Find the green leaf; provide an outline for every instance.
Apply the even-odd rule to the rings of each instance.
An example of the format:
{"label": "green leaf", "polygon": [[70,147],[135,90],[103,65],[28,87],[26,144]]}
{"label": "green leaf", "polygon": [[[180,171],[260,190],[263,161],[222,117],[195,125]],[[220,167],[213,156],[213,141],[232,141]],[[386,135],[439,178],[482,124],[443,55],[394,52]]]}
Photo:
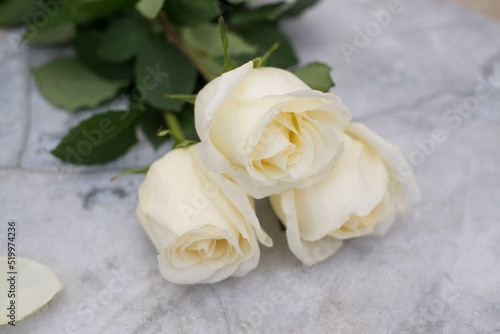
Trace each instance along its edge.
{"label": "green leaf", "polygon": [[227,30],[223,17],[219,17],[220,38],[221,40],[224,53],[224,64],[222,72],[224,73],[229,71],[237,67],[237,65],[235,61],[230,58],[228,51],[228,46],[229,44],[227,34]]}
{"label": "green leaf", "polygon": [[177,94],[163,94],[163,95],[165,98],[176,99],[193,104],[195,103],[196,95]]}
{"label": "green leaf", "polygon": [[153,146],[156,150],[157,149],[170,138],[166,136],[161,136],[157,135],[159,129],[165,129],[166,125],[162,113],[154,109],[148,108],[147,112],[142,115],[139,121],[139,126],[141,130],[145,135],[148,140]]}
{"label": "green leaf", "polygon": [[250,44],[257,46],[257,52],[252,55],[246,56],[234,56],[233,58],[240,64],[241,64],[260,56],[267,52],[276,42],[279,42],[280,46],[269,59],[267,66],[282,68],[287,68],[297,64],[297,59],[293,50],[288,40],[278,29],[275,25],[269,24],[261,24],[250,29],[247,29],[237,32],[244,40]]}
{"label": "green leaf", "polygon": [[88,119],[83,121],[77,126],[71,129],[55,149],[50,152],[61,160],[68,163],[78,165],[90,165],[103,163],[111,161],[121,156],[133,145],[137,142],[134,124],[140,115],[140,111],[110,111],[94,115]]}
{"label": "green leaf", "polygon": [[87,0],[80,2],[77,6],[77,10],[82,13],[91,14],[97,16],[105,16],[117,11],[131,7],[135,4],[136,0]]}
{"label": "green leaf", "polygon": [[157,131],[156,135],[162,137],[166,136],[167,135],[172,131],[168,130],[163,130],[159,129],[159,131]]}
{"label": "green leaf", "polygon": [[[213,57],[224,56],[224,50],[221,42],[220,27],[215,24],[202,24],[195,26],[181,28],[181,37],[184,42],[204,53],[209,56]],[[226,36],[229,40],[228,51],[230,55],[253,54],[257,51],[258,48],[248,43],[235,33],[227,32]]]}
{"label": "green leaf", "polygon": [[177,25],[194,25],[211,21],[220,15],[219,5],[217,0],[165,0],[164,8],[170,21]]}
{"label": "green leaf", "polygon": [[296,0],[290,7],[290,8],[285,11],[282,16],[285,17],[291,17],[296,16],[300,14],[311,6],[315,5],[318,1],[319,0]]}
{"label": "green leaf", "polygon": [[330,88],[334,86],[333,82],[330,75],[331,68],[327,64],[322,63],[314,62],[316,63],[311,63],[303,67],[290,71],[298,77],[310,87],[315,90],[318,90],[324,92],[328,92]]}
{"label": "green leaf", "polygon": [[287,3],[282,2],[266,5],[253,9],[247,9],[246,6],[242,6],[233,11],[228,13],[227,16],[228,24],[232,27],[240,28],[249,26],[264,21],[275,21],[288,7]]}
{"label": "green leaf", "polygon": [[154,36],[147,36],[144,40],[139,53],[136,59],[135,74],[136,85],[147,103],[158,109],[163,110],[179,111],[184,103],[183,101],[163,98],[163,94],[188,94],[192,92],[196,82],[197,74],[196,70],[189,60],[174,46],[166,41],[164,35],[158,35]]}
{"label": "green leaf", "polygon": [[41,32],[28,39],[28,42],[33,45],[45,46],[46,45],[57,45],[64,44],[68,42],[76,36],[76,28],[74,24],[70,23],[65,25],[64,25],[49,31]]}
{"label": "green leaf", "polygon": [[111,179],[111,181],[113,181],[122,176],[132,174],[143,174],[147,173],[150,167],[150,165],[147,166],[126,170],[118,174]]}
{"label": "green leaf", "polygon": [[[53,30],[69,23],[81,23],[90,20],[93,16],[79,12],[76,8],[81,0],[66,0],[64,3],[56,1],[39,2],[40,6],[43,9],[38,11],[30,18],[30,22],[27,26],[27,30],[25,34],[25,38],[28,39],[34,38],[38,34],[44,32]],[[41,15],[34,15],[38,13]]]}
{"label": "green leaf", "polygon": [[95,73],[109,80],[123,80],[132,78],[134,74],[134,62],[132,61],[121,63],[111,63],[101,59],[97,54],[97,50],[101,44],[103,34],[98,32],[88,32],[84,33],[79,33],[73,41],[72,43],[80,60]]}
{"label": "green leaf", "polygon": [[102,38],[97,54],[103,60],[111,62],[123,62],[132,59],[138,52],[144,38],[148,33],[147,28],[143,25],[135,18],[131,16],[124,16],[113,22],[110,25]]}
{"label": "green leaf", "polygon": [[11,27],[20,26],[26,23],[27,19],[31,18],[33,14],[37,11],[41,9],[38,4],[39,0],[9,0],[0,2],[0,27]]}
{"label": "green leaf", "polygon": [[136,9],[145,17],[151,20],[155,19],[162,7],[165,0],[138,0],[140,1],[136,3]]}
{"label": "green leaf", "polygon": [[98,106],[101,103],[114,97],[119,89],[127,85],[127,81],[108,81],[99,77],[82,64],[79,60],[72,58],[60,58],[33,70],[33,74],[38,85],[40,91],[44,97],[54,105],[73,111],[87,107],[90,108]]}

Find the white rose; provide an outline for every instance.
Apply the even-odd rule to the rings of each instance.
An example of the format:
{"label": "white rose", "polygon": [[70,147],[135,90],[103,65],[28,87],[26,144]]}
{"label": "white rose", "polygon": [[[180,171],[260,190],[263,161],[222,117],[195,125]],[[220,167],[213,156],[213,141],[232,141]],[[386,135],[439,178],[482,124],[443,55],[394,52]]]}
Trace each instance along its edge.
{"label": "white rose", "polygon": [[208,170],[218,173],[226,173],[255,198],[262,198],[272,194],[277,194],[287,189],[308,187],[324,178],[343,151],[343,129],[352,116],[337,95],[312,90],[292,73],[278,68],[252,68],[254,63],[250,62],[218,77],[206,85],[198,94],[195,104],[195,120],[197,132],[203,142],[197,147],[201,160]]}
{"label": "white rose", "polygon": [[345,128],[344,145],[344,153],[326,179],[308,189],[292,189],[270,198],[273,209],[287,228],[287,237],[290,250],[307,266],[323,260],[335,253],[341,246],[342,240],[372,234],[384,234],[393,223],[398,212],[402,214],[408,213],[420,198],[420,193],[415,179],[408,163],[397,146],[392,145],[361,123],[351,123]]}
{"label": "white rose", "polygon": [[[0,315],[0,325],[12,324],[16,326],[16,322],[37,311],[51,300],[57,293],[63,289],[63,285],[56,273],[44,265],[35,261],[26,258],[16,257],[14,261],[12,257],[0,256],[0,267],[3,273],[0,282],[0,305],[2,308]],[[6,273],[12,267],[18,273],[17,276]],[[16,301],[13,307],[11,301]]]}
{"label": "white rose", "polygon": [[158,258],[160,272],[166,280],[180,284],[209,283],[217,282],[230,276],[243,276],[256,267],[258,262],[260,253],[257,239],[267,246],[272,246],[272,241],[263,231],[255,214],[252,201],[240,187],[223,177],[206,171],[200,163],[195,145],[184,149],[177,149],[168,153],[162,158],[152,164],[139,190],[139,203],[136,213],[144,229],[159,253]]}

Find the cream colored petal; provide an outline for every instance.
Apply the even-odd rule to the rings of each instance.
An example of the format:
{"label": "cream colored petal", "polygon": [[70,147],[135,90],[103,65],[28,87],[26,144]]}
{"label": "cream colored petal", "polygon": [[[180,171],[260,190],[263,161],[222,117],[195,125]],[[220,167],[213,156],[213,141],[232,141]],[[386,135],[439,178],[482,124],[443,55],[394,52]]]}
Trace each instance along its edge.
{"label": "cream colored petal", "polygon": [[261,136],[258,144],[254,148],[252,152],[252,160],[261,160],[271,158],[277,154],[281,153],[286,150],[289,146],[294,145],[290,143],[289,136],[289,130],[280,124],[275,121],[268,129],[264,136]]}
{"label": "cream colored petal", "polygon": [[206,169],[215,173],[225,173],[232,168],[233,164],[217,150],[209,140],[205,141],[197,144],[197,152],[203,165]]}
{"label": "cream colored petal", "polygon": [[210,141],[214,148],[230,161],[244,166],[246,162],[243,150],[243,136],[240,125],[242,121],[237,102],[233,97],[229,97],[214,117],[209,132],[208,141]]}
{"label": "cream colored petal", "polygon": [[[27,316],[35,312],[50,301],[56,293],[63,289],[62,283],[56,274],[49,268],[35,261],[20,257],[16,257],[16,285],[17,283],[15,300],[16,310],[16,321],[22,320]],[[7,317],[7,307],[11,304],[7,294],[10,288],[10,284],[7,280],[10,274],[2,275],[0,282],[0,306],[2,310],[0,314],[0,325],[6,325],[11,319]],[[0,260],[0,267],[5,274],[8,263],[7,257],[1,255]]]}
{"label": "cream colored petal", "polygon": [[256,267],[258,263],[260,255],[260,251],[255,238],[249,240],[241,240],[240,245],[242,248],[242,255],[240,256],[233,251],[225,257],[214,260],[209,262],[205,261],[200,261],[190,266],[180,269],[172,264],[172,259],[171,255],[164,251],[158,255],[159,269],[162,276],[167,280],[174,283],[182,284],[214,283],[225,279],[230,276],[243,276]]}
{"label": "cream colored petal", "polygon": [[340,129],[336,127],[332,129],[314,119],[304,118],[303,122],[303,129],[300,133],[304,138],[308,138],[309,143],[302,148],[303,152],[303,156],[300,162],[290,169],[290,175],[296,179],[302,180],[321,171],[329,165],[332,160],[337,160],[343,150],[338,149],[342,147],[343,139],[343,135]]}
{"label": "cream colored petal", "polygon": [[395,220],[398,213],[397,209],[393,201],[392,194],[386,194],[386,196],[380,205],[380,218],[376,225],[374,226],[373,235],[382,235],[386,233],[390,228],[393,224]]}
{"label": "cream colored petal", "polygon": [[[180,149],[174,150],[152,164],[143,183],[139,189],[139,195],[142,212],[149,217],[151,224],[156,223],[161,225],[165,230],[165,240],[162,236],[162,241],[168,243],[177,236],[181,236],[188,231],[196,230],[207,225],[212,225],[222,230],[229,231],[235,238],[240,233],[233,223],[225,219],[220,219],[226,216],[222,205],[228,201],[224,196],[216,196],[210,198],[211,191],[218,191],[213,185],[213,181],[208,177],[206,172],[193,155],[196,151],[196,146],[194,145],[186,149]],[[157,231],[161,233],[162,228],[157,228],[153,230],[158,237]]]}
{"label": "cream colored petal", "polygon": [[270,248],[273,244],[272,240],[262,228],[255,213],[253,205],[254,204],[253,199],[249,197],[241,187],[237,185],[224,175],[218,175],[214,173],[207,172],[208,177],[214,182],[224,194],[229,202],[230,201],[248,221],[254,229],[258,239],[261,243]]}
{"label": "cream colored petal", "polygon": [[279,97],[254,101],[239,102],[231,95],[219,110],[212,121],[209,135],[209,139],[213,146],[224,156],[232,162],[244,167],[251,158],[252,149],[258,142],[259,137],[253,135],[258,131],[259,135],[282,109],[286,99]]}
{"label": "cream colored petal", "polygon": [[261,99],[266,96],[273,95],[281,95],[300,90],[310,90],[310,88],[296,76],[290,72],[279,68],[263,67],[265,68],[260,68],[254,69],[238,87],[234,92],[235,98],[240,101]]}
{"label": "cream colored petal", "polygon": [[295,194],[296,208],[300,226],[301,235],[305,240],[314,241],[332,233],[343,225],[351,215],[364,216],[369,214],[382,200],[388,188],[388,174],[384,162],[374,150],[360,141],[354,140],[346,135],[344,139],[345,150],[337,164],[329,174],[326,179],[308,189],[296,190]]}
{"label": "cream colored petal", "polygon": [[[249,143],[257,144],[263,132],[275,117],[281,112],[300,113],[307,112],[309,118],[318,120],[329,128],[342,132],[344,128],[350,120],[352,116],[350,112],[341,102],[340,98],[334,94],[327,94],[316,91],[308,90],[303,91],[296,91],[278,96],[274,95],[266,97],[259,101],[238,102],[238,105],[247,109],[242,109],[242,123],[247,127],[241,137],[246,139]],[[253,107],[255,103],[260,107],[255,110]]]}
{"label": "cream colored petal", "polygon": [[[264,131],[273,120],[280,112],[296,99],[315,99],[314,108],[320,108],[319,112],[313,112],[307,115],[310,124],[315,124],[310,131],[315,131],[319,129],[322,133],[312,136],[309,146],[312,146],[311,141],[322,141],[313,146],[319,150],[315,153],[317,157],[313,170],[309,173],[304,174],[304,169],[302,165],[302,175],[298,176],[289,172],[284,179],[280,173],[276,173],[279,179],[275,179],[262,172],[259,165],[257,169],[249,163],[245,167],[245,172],[240,168],[231,168],[226,172],[253,197],[258,199],[275,194],[294,187],[307,188],[325,178],[343,151],[343,129],[351,117],[349,110],[341,104],[340,98],[333,94],[327,94],[310,90],[308,91],[298,91],[279,96],[269,96],[262,100],[285,101],[276,105],[268,112],[263,114],[253,131],[247,136],[244,144],[246,161],[251,161],[253,148],[259,143]],[[296,103],[290,108],[290,112],[303,112],[307,107],[301,103]],[[320,148],[326,145],[335,152],[333,156],[326,157]],[[312,154],[309,147],[305,147],[301,150],[306,153]],[[324,124],[311,119],[318,116]],[[249,112],[244,112],[245,117],[252,114]],[[230,140],[226,145],[233,145]]]}
{"label": "cream colored petal", "polygon": [[287,226],[287,237],[290,249],[305,264],[315,263],[334,253],[340,246],[341,240],[371,234],[382,234],[392,225],[398,212],[404,213],[414,206],[420,196],[418,187],[408,164],[397,147],[389,143],[362,124],[352,123],[345,128],[344,153],[326,179],[308,189],[295,189],[270,197],[271,204],[276,213]]}
{"label": "cream colored petal", "polygon": [[406,214],[413,209],[420,199],[420,191],[413,173],[409,164],[404,157],[399,147],[391,144],[383,138],[361,123],[350,123],[345,130],[350,135],[360,138],[371,145],[385,161],[389,170],[390,182],[391,200],[395,203],[397,210],[400,214]]}
{"label": "cream colored petal", "polygon": [[[268,127],[273,120],[283,109],[286,105],[289,99],[287,97],[277,96],[270,97],[259,100],[243,101],[237,101],[238,108],[239,124],[239,128],[241,132],[241,138],[248,140],[249,137],[254,136],[256,132],[260,134],[264,129]],[[253,145],[257,144],[259,138],[253,138],[255,141],[246,147],[250,150]],[[244,153],[251,153],[249,150]]]}
{"label": "cream colored petal", "polygon": [[251,61],[231,71],[225,73],[208,83],[197,95],[195,103],[195,127],[200,138],[203,141],[208,139],[209,130],[214,117],[225,102],[232,95],[234,91],[248,76],[252,72],[253,66],[253,62]]}
{"label": "cream colored petal", "polygon": [[279,196],[271,196],[270,201],[274,210],[280,219],[286,226],[286,232],[288,245],[293,254],[302,262],[306,265],[310,266],[322,261],[334,254],[339,250],[342,245],[342,241],[329,236],[324,237],[314,241],[308,241],[303,239],[300,232],[299,223],[295,206],[294,190],[287,190]]}
{"label": "cream colored petal", "polygon": [[207,171],[203,166],[197,152],[197,144],[184,149],[178,149],[170,152],[151,166],[145,179],[139,190],[139,205],[137,209],[137,215],[146,232],[158,250],[159,269],[163,277],[169,281],[181,284],[210,283],[232,276],[240,276],[256,267],[259,257],[259,241],[268,246],[272,245],[271,239],[261,228],[253,207],[253,202],[242,189],[225,176]]}
{"label": "cream colored petal", "polygon": [[161,252],[172,240],[172,234],[169,229],[165,227],[161,224],[156,223],[152,223],[149,217],[145,215],[139,203],[136,209],[136,214],[143,228],[158,252]]}
{"label": "cream colored petal", "polygon": [[[321,143],[317,140],[319,136],[314,131],[310,131],[312,126],[303,121],[302,129],[298,130],[299,134],[296,141],[294,142],[297,146],[297,150],[300,155],[300,159],[294,159],[295,163],[289,167],[290,180],[300,180],[304,178],[304,175],[312,175],[318,170],[312,170],[311,167],[316,159],[320,159],[328,157],[326,161],[330,160],[333,154],[320,150]],[[330,142],[333,146],[337,146],[338,140],[333,135]]]}

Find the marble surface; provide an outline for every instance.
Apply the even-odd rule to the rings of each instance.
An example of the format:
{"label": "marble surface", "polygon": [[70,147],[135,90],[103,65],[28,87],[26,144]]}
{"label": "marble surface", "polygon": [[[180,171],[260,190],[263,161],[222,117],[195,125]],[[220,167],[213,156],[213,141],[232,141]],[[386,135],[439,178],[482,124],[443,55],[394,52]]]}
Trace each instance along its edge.
{"label": "marble surface", "polygon": [[[18,255],[33,259],[49,266],[58,273],[65,287],[50,303],[12,328],[0,327],[1,333],[471,333],[500,333],[500,39],[500,24],[451,3],[434,0],[401,0],[403,10],[348,62],[339,47],[340,42],[354,44],[355,27],[363,28],[373,20],[371,12],[387,8],[388,0],[325,0],[301,17],[284,23],[283,27],[295,46],[302,62],[320,60],[331,64],[337,86],[332,90],[340,95],[352,111],[356,120],[364,122],[388,139],[399,144],[413,166],[422,191],[422,202],[412,214],[400,219],[386,235],[349,241],[334,257],[312,268],[303,267],[287,248],[285,236],[266,201],[257,202],[261,223],[274,240],[274,248],[263,248],[259,267],[244,278],[234,278],[212,285],[180,286],[163,281],[157,270],[156,253],[134,215],[141,175],[127,176],[110,183],[110,178],[123,169],[146,165],[169,150],[165,144],[156,153],[144,139],[124,157],[108,165],[86,168],[65,167],[48,153],[57,143],[68,128],[95,111],[71,114],[50,105],[41,97],[30,75],[29,68],[70,51],[66,49],[31,49],[11,42],[20,34],[14,31],[0,33],[0,206],[2,224],[0,245],[4,245],[6,220],[18,220]],[[489,94],[474,104],[477,85],[487,85]],[[432,139],[437,128],[446,132],[446,139],[437,141]]]}

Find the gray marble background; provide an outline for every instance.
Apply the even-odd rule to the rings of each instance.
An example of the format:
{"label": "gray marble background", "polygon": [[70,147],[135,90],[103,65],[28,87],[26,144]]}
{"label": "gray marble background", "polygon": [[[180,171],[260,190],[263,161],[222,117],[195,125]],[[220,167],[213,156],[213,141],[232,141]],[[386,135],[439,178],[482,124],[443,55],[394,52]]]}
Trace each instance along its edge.
{"label": "gray marble background", "polygon": [[[63,166],[49,153],[69,128],[96,111],[87,111],[71,114],[50,105],[40,95],[30,75],[31,68],[69,51],[65,49],[17,48],[18,31],[0,32],[0,216],[3,221],[18,220],[18,254],[48,265],[59,275],[65,287],[50,303],[12,328],[0,328],[1,333],[456,333],[500,333],[500,27],[498,23],[450,3],[434,0],[401,0],[403,10],[348,62],[338,46],[342,42],[353,44],[355,27],[363,28],[373,20],[371,12],[386,8],[388,0],[325,0],[301,17],[283,23],[303,63],[318,60],[331,64],[337,86],[332,90],[341,96],[358,121],[362,121],[402,148],[414,167],[422,192],[422,202],[412,214],[399,220],[387,235],[348,241],[336,256],[312,268],[304,268],[287,248],[285,236],[265,200],[258,203],[260,221],[275,241],[272,249],[263,247],[259,267],[244,278],[233,278],[213,285],[179,286],[163,281],[157,270],[156,253],[134,215],[141,175],[127,176],[110,183],[110,178],[123,169],[147,165],[170,149],[165,145],[157,152],[144,140],[116,162],[104,166],[81,168]],[[418,143],[429,142],[436,128],[447,132],[446,140],[429,144],[426,151]],[[487,82],[491,95],[474,104],[476,87]],[[463,115],[448,110],[465,106],[471,111]],[[458,117],[454,123],[447,122],[445,115]]]}

